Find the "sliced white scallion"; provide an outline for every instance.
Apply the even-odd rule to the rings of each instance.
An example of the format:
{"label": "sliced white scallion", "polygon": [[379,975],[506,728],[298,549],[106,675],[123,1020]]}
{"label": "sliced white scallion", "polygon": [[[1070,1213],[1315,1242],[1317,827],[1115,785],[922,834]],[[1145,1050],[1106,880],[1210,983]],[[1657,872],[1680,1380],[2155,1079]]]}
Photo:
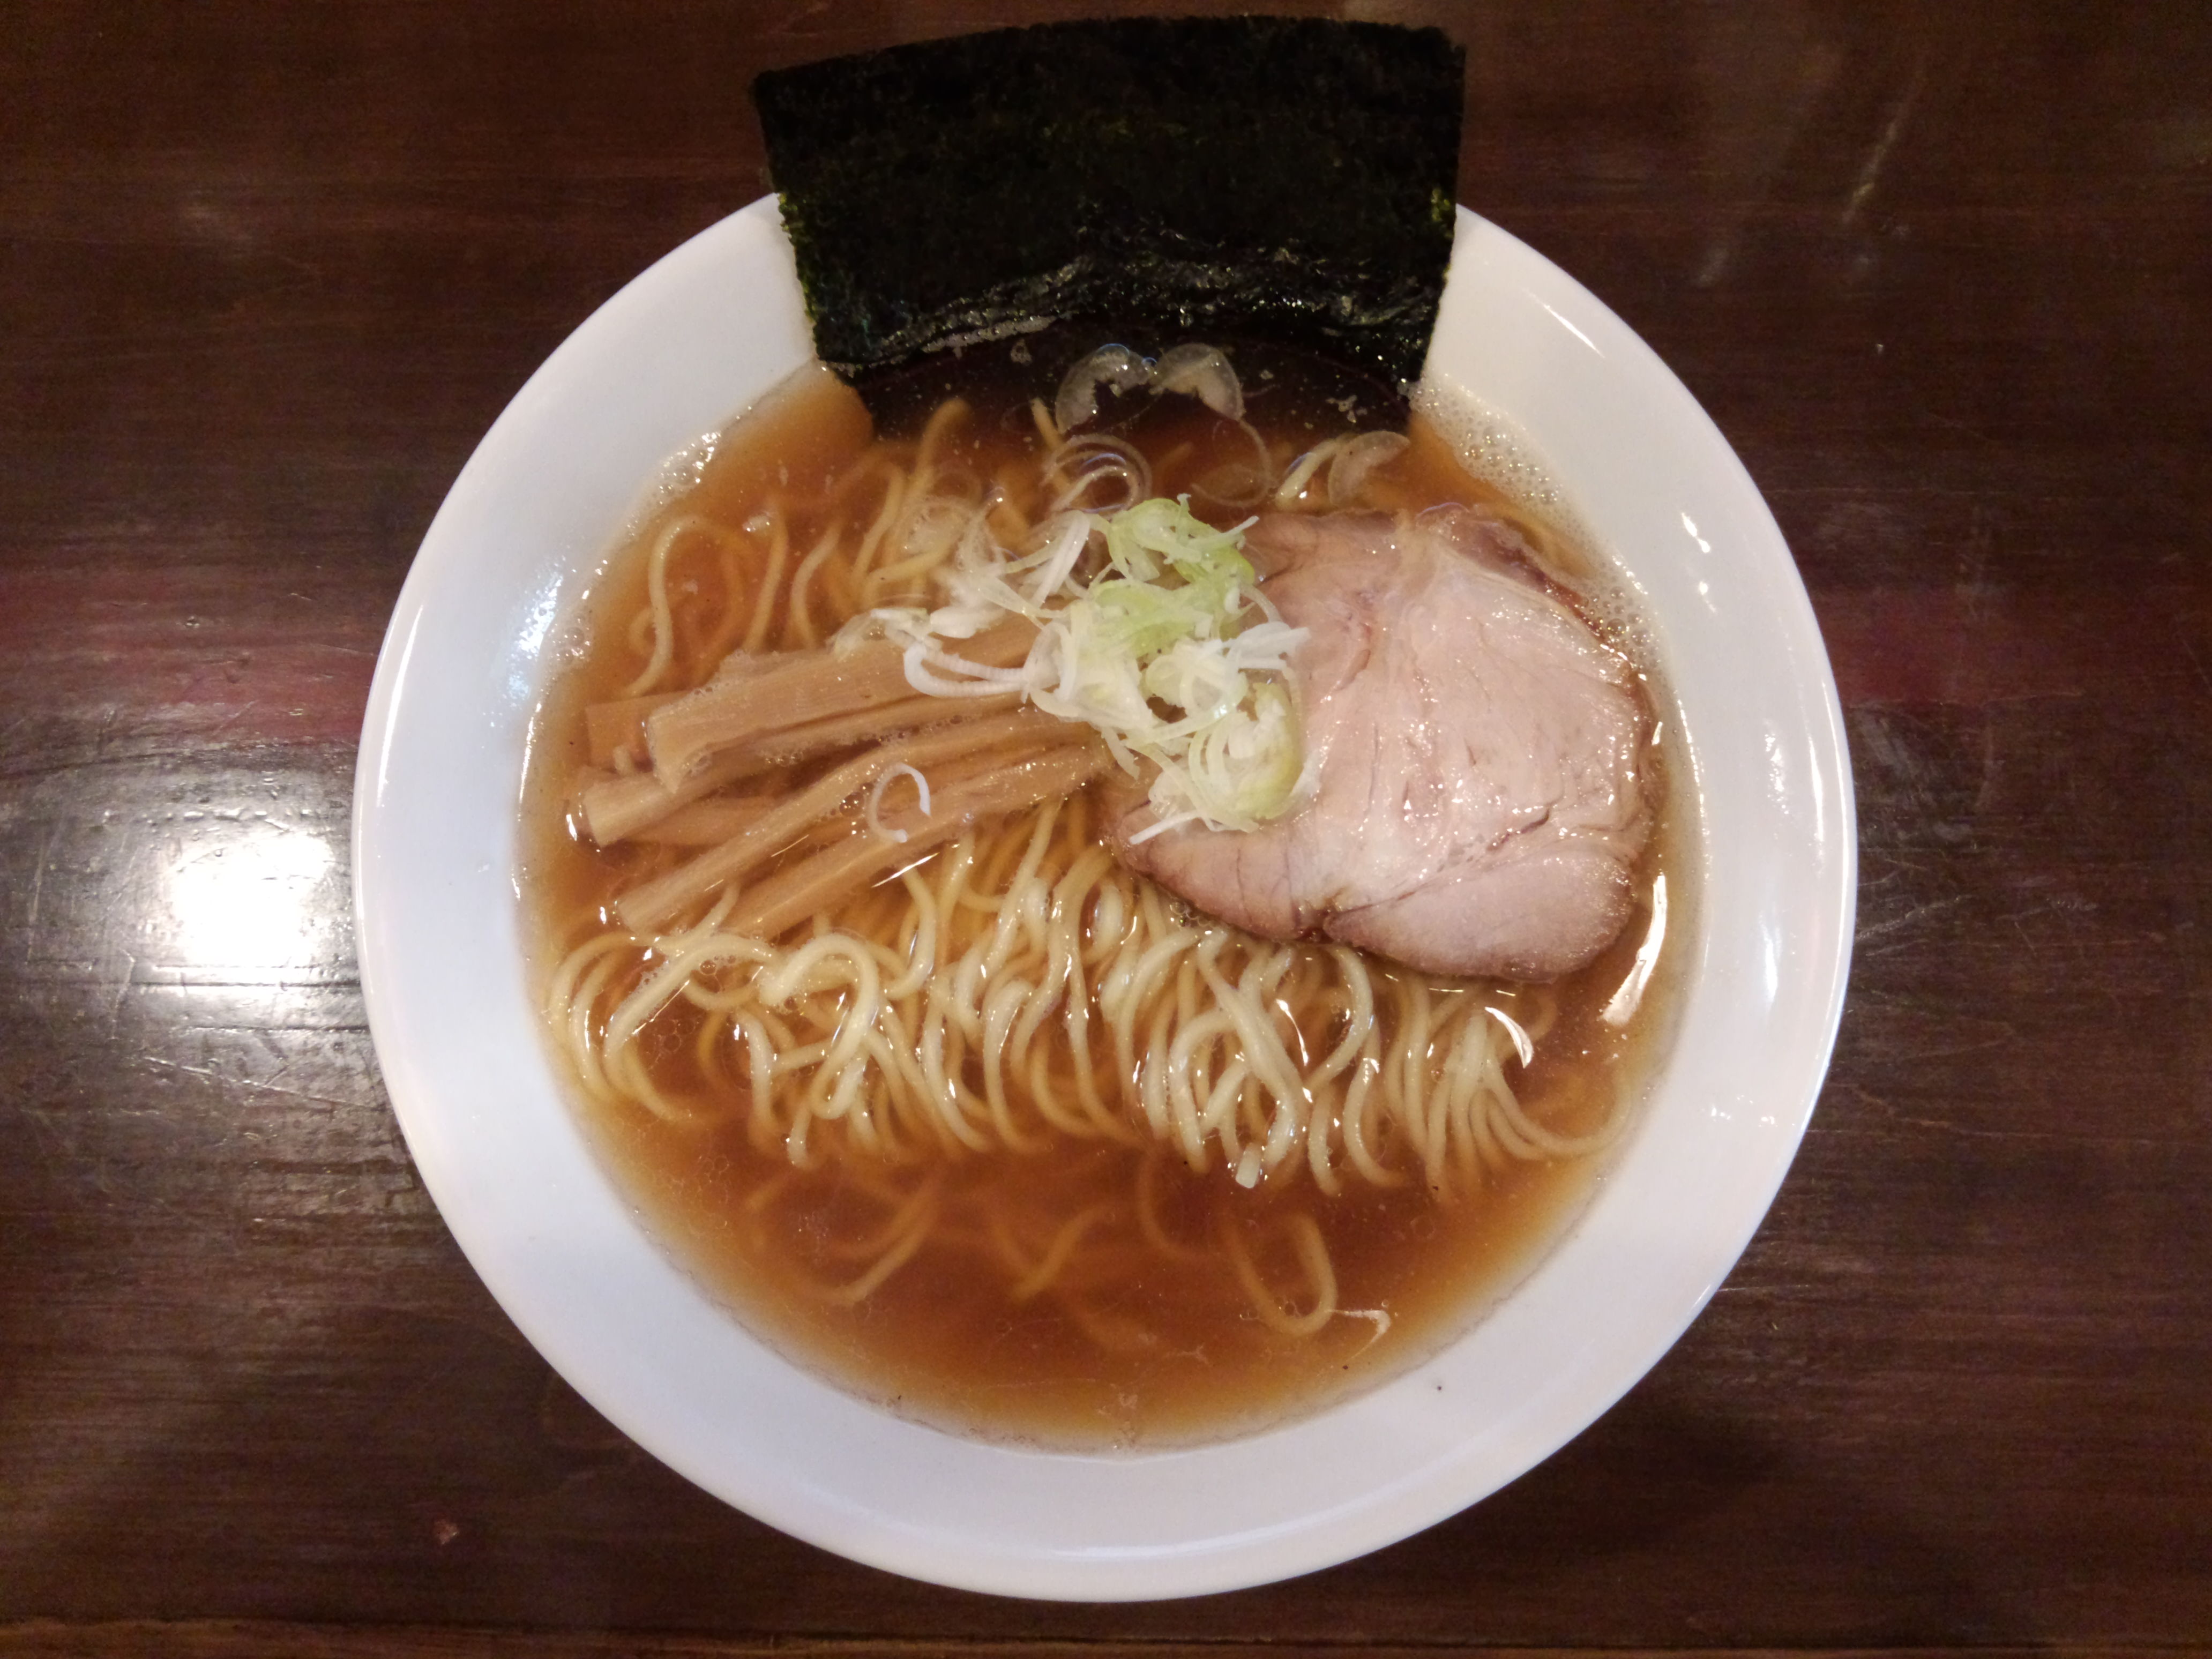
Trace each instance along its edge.
{"label": "sliced white scallion", "polygon": [[1056,396],[1053,416],[1060,432],[1066,435],[1091,420],[1097,413],[1097,388],[1103,383],[1121,392],[1151,384],[1155,373],[1155,365],[1128,347],[1110,344],[1097,349],[1075,365],[1064,378]]}
{"label": "sliced white scallion", "polygon": [[[1030,552],[1018,555],[971,532],[944,582],[951,603],[927,616],[889,610],[874,613],[878,626],[904,643],[907,678],[917,690],[935,696],[975,696],[1019,688],[1039,709],[1098,729],[1117,762],[1133,776],[1146,760],[1158,769],[1148,796],[1154,818],[1142,839],[1192,822],[1218,830],[1250,830],[1285,811],[1297,796],[1304,769],[1302,736],[1282,675],[1304,631],[1287,626],[1258,591],[1255,572],[1241,550],[1245,524],[1218,531],[1190,514],[1187,501],[1151,499],[1110,515],[1070,512],[1040,526]],[[1040,635],[1020,668],[993,668],[961,659],[957,645],[1011,612],[1038,621]],[[1103,544],[1105,566],[1086,582],[1080,574],[1092,547]]]}
{"label": "sliced white scallion", "polygon": [[1097,417],[1098,386],[1108,386],[1118,393],[1147,388],[1154,395],[1169,392],[1196,397],[1210,410],[1226,419],[1241,422],[1245,405],[1240,380],[1224,354],[1216,347],[1194,343],[1175,346],[1153,361],[1120,343],[1103,346],[1076,363],[1064,377],[1054,398],[1054,418],[1059,433],[1065,436]]}
{"label": "sliced white scallion", "polygon": [[1201,343],[1186,343],[1170,349],[1160,357],[1154,369],[1152,389],[1157,392],[1176,392],[1197,396],[1207,408],[1230,420],[1240,420],[1245,411],[1240,381],[1221,350]]}
{"label": "sliced white scallion", "polygon": [[1330,465],[1327,489],[1333,502],[1350,502],[1357,497],[1372,472],[1398,458],[1410,447],[1410,440],[1401,433],[1372,430],[1348,439]]}

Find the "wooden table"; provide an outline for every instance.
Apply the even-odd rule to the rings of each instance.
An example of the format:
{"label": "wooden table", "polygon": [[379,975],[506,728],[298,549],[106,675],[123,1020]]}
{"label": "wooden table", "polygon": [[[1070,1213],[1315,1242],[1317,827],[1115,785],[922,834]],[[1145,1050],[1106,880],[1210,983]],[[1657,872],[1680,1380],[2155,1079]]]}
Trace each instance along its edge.
{"label": "wooden table", "polygon": [[2187,7],[1595,3],[1361,8],[1449,26],[1471,50],[1462,198],[1579,276],[1661,351],[1716,417],[1773,504],[1826,627],[1850,720],[1864,863],[1852,996],[1820,1111],[1765,1230],[1686,1340],[1595,1428],[1491,1502],[1370,1559],[1272,1589],[1147,1607],[1030,1606],[910,1584],[815,1552],[719,1504],[634,1449],[550,1373],[473,1278],[411,1170],[366,1034],[350,937],[346,839],[355,747],[374,652],[418,538],[474,442],[537,362],[635,270],[765,188],[746,85],[762,67],[1061,11],[1040,4],[70,4],[16,0],[0,18],[0,1654],[616,1654],[1258,1651],[2212,1645],[2212,15]]}

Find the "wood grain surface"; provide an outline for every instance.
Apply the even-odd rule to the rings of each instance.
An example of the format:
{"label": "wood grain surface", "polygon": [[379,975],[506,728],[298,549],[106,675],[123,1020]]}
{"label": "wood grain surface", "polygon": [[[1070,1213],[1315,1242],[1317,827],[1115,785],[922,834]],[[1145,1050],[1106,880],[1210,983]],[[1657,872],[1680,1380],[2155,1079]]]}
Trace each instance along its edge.
{"label": "wood grain surface", "polygon": [[1446,26],[1470,49],[1462,198],[1578,276],[1658,349],[1711,411],[1771,501],[1811,590],[1844,690],[1861,816],[1863,881],[1851,994],[1829,1084],[1798,1162],[1752,1249],[1680,1346],[1580,1440],[1492,1500],[1395,1548],[1294,1583],[1196,1601],[1106,1607],[1004,1601],[911,1583],[815,1552],[707,1498],[630,1445],[548,1371],[471,1273],[411,1170],[365,1030],[347,908],[351,765],[375,651],[416,544],[476,440],[540,359],[635,270],[765,188],[746,85],[758,70],[873,45],[1073,12],[1048,4],[119,3],[0,4],[0,1654],[1261,1653],[1547,1650],[2212,1647],[2212,10],[2157,5],[1401,3],[1345,10]]}

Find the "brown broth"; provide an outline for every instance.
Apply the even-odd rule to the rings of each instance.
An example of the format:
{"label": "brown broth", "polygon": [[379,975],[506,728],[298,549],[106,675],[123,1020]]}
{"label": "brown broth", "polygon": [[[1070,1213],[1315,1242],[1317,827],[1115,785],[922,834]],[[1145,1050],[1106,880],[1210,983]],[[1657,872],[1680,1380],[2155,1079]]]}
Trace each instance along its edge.
{"label": "brown broth", "polygon": [[[805,1173],[749,1140],[738,1110],[716,1127],[671,1127],[647,1111],[580,1106],[619,1180],[674,1255],[772,1342],[846,1389],[958,1432],[1069,1446],[1165,1444],[1241,1433],[1371,1385],[1434,1352],[1527,1272],[1601,1180],[1605,1157],[1523,1164],[1441,1196],[1418,1180],[1382,1189],[1348,1176],[1341,1196],[1322,1198],[1304,1176],[1240,1188],[1217,1158],[1196,1175],[1168,1150],[1063,1142],[1046,1156],[972,1155],[930,1170],[886,1170],[848,1158]],[[854,397],[823,376],[738,423],[612,557],[537,720],[525,796],[525,902],[541,985],[581,929],[603,922],[612,894],[682,855],[664,848],[596,848],[573,822],[571,780],[587,757],[580,709],[618,695],[638,659],[622,636],[643,599],[643,549],[679,513],[743,526],[771,489],[787,501],[822,494],[867,449],[871,423]],[[1532,1112],[1565,1133],[1602,1119],[1617,1089],[1635,1091],[1663,1043],[1672,997],[1663,969],[1626,1036],[1600,1021],[1597,1010],[1626,975],[1645,928],[1640,914],[1599,960],[1560,988],[1557,1019],[1515,1087]],[[1307,1338],[1270,1330],[1221,1261],[1220,1231],[1234,1230],[1266,1279],[1295,1305],[1301,1279],[1289,1218],[1309,1212],[1325,1237],[1344,1313]],[[1037,446],[1026,392],[1059,379],[1021,366],[979,351],[962,388],[983,410],[957,438],[958,459],[988,479]],[[1280,462],[1369,410],[1397,422],[1405,412],[1299,360],[1275,362],[1278,396],[1251,398]],[[1155,494],[1188,490],[1249,443],[1178,398],[1113,412],[1156,461]],[[1377,485],[1374,506],[1415,507],[1449,501],[1504,504],[1500,490],[1470,476],[1418,416],[1413,447]],[[860,1247],[925,1181],[935,1181],[945,1219],[915,1257],[854,1306],[831,1304],[823,1287],[851,1281],[869,1259]],[[1067,1218],[1094,1206],[1111,1213],[1060,1292],[1010,1299],[1006,1249],[1036,1261]],[[688,644],[706,650],[724,604],[758,579],[733,562],[696,553],[673,566],[670,589],[703,614]],[[1683,958],[1686,915],[1668,811],[1638,882],[1644,891],[1662,866],[1675,878],[1668,965]],[[678,1012],[655,1030],[660,1064],[673,1076],[690,1066],[692,1017]],[[861,599],[842,572],[817,571],[821,634]],[[1202,1251],[1203,1262],[1139,1246],[1132,1218],[1141,1200],[1174,1245]],[[934,402],[933,387],[909,387],[878,405],[910,427]],[[1513,1006],[1514,989],[1474,981],[1449,993]],[[1097,1043],[1066,1064],[1112,1067],[1111,1052]],[[794,563],[812,540],[803,521],[790,543]],[[771,647],[809,643],[784,629]],[[1218,522],[1243,515],[1194,503]]]}

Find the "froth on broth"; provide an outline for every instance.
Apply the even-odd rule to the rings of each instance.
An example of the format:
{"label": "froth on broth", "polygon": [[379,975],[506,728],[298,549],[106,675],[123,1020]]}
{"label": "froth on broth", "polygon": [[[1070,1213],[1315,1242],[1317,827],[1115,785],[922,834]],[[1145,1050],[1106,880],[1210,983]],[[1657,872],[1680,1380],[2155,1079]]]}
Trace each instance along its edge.
{"label": "froth on broth", "polygon": [[[1302,356],[1253,346],[1234,354],[1249,405],[1240,422],[1184,396],[1130,393],[1075,434],[1054,427],[1054,337],[933,367],[865,404],[824,370],[805,371],[677,470],[603,573],[537,719],[525,795],[525,901],[550,1039],[604,1156],[673,1254],[783,1351],[850,1390],[957,1431],[1070,1446],[1165,1444],[1243,1431],[1364,1387],[1431,1352],[1526,1270],[1584,1197],[1632,1109],[1666,1018],[1664,971],[1625,1026],[1602,1018],[1648,933],[1649,905],[1591,967],[1553,986],[1437,980],[1336,946],[1269,944],[1223,927],[1117,866],[1102,845],[1083,734],[1036,738],[1017,712],[930,710],[844,744],[823,725],[708,762],[708,783],[635,830],[586,813],[653,790],[643,722],[672,697],[715,678],[807,662],[852,618],[878,605],[929,604],[958,538],[976,527],[1014,547],[1057,508],[1177,495],[1222,527],[1276,500],[1304,454],[1361,426],[1402,428],[1411,442],[1361,477],[1312,467],[1284,505],[1411,512],[1455,501],[1503,515],[1569,589],[1587,591],[1593,571],[1570,538],[1466,469],[1432,423],[1378,387]],[[633,931],[623,900],[751,834],[739,874]],[[925,779],[936,798],[982,800],[981,817],[933,830],[918,796]],[[840,767],[860,783],[795,824],[789,803],[838,792]],[[1638,888],[1671,873],[1666,815]],[[1007,775],[1044,781],[1000,799]],[[833,890],[810,872],[858,872]]]}

